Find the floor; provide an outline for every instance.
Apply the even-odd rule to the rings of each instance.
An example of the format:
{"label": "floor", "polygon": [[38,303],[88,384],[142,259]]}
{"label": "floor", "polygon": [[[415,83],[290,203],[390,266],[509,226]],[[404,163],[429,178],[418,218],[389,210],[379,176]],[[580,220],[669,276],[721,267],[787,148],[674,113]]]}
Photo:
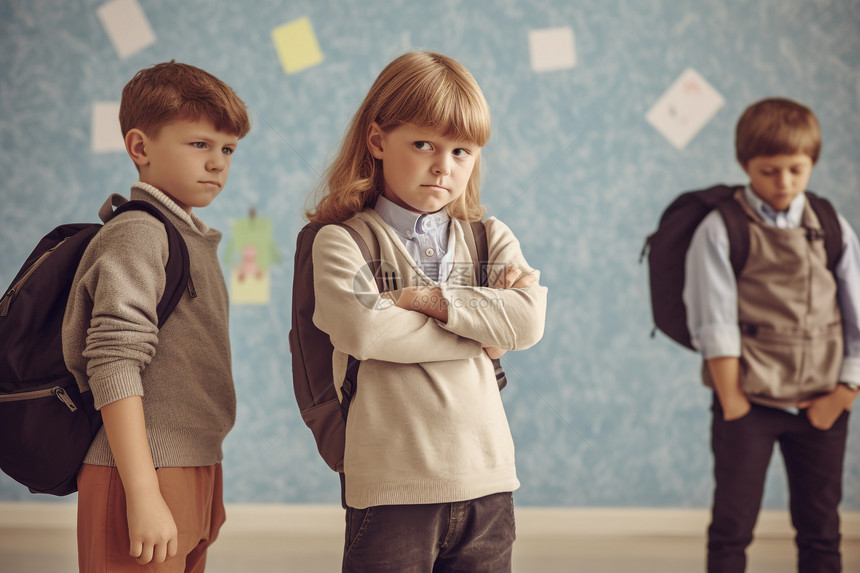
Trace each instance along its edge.
{"label": "floor", "polygon": [[[692,537],[652,538],[637,536],[633,538],[584,538],[573,540],[530,539],[518,541],[515,546],[513,572],[518,573],[686,573],[703,571],[703,539]],[[211,548],[207,573],[326,573],[340,571],[341,540],[335,537],[288,539],[281,535],[259,535],[225,534]],[[9,529],[0,529],[0,573],[76,573],[74,533],[66,529],[41,531]],[[750,550],[748,573],[784,573],[795,570],[793,543],[786,539],[758,539]],[[843,543],[844,572],[860,572],[860,540]]]}

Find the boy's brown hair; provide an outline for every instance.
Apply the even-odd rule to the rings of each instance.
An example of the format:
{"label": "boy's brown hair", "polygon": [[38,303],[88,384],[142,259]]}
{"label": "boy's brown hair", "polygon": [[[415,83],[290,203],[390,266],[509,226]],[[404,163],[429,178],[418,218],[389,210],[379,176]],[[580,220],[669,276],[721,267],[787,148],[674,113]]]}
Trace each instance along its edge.
{"label": "boy's brown hair", "polygon": [[169,122],[181,119],[195,121],[203,117],[212,121],[216,129],[236,136],[240,139],[250,131],[250,123],[245,105],[229,86],[208,72],[190,65],[171,60],[139,71],[123,88],[119,117],[123,137],[132,129],[137,128],[153,138],[157,137],[159,129]]}
{"label": "boy's brown hair", "polygon": [[807,107],[791,100],[783,98],[767,98],[748,107],[739,119],[736,130],[736,157],[743,167],[754,157],[804,153],[812,159],[814,165],[817,161],[821,147],[821,135],[819,123],[813,112]]}

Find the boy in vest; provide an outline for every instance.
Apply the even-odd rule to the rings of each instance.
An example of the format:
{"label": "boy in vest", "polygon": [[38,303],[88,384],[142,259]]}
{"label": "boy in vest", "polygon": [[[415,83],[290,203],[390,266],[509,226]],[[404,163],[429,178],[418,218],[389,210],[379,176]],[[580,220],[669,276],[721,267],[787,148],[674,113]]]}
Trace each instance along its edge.
{"label": "boy in vest", "polygon": [[704,356],[703,379],[714,391],[712,429],[715,481],[712,520],[708,530],[708,572],[743,572],[746,565],[745,548],[750,544],[762,498],[766,472],[775,442],[780,446],[788,478],[791,519],[796,531],[799,572],[841,572],[840,537],[838,508],[841,498],[843,463],[850,410],[860,384],[860,244],[845,218],[838,216],[843,238],[841,256],[832,272],[828,269],[820,223],[807,202],[805,188],[819,155],[821,139],[818,121],[810,109],[790,100],[773,98],[761,101],[748,108],[737,123],[736,156],[751,182],[734,195],[749,217],[750,249],[747,263],[736,279],[729,260],[729,245],[725,224],[717,211],[710,213],[696,230],[686,256],[684,299],[693,344]]}
{"label": "boy in vest", "polygon": [[164,225],[151,215],[138,211],[119,214],[103,226],[88,247],[75,276],[64,319],[63,346],[66,363],[82,388],[89,388],[105,423],[91,446],[78,477],[78,554],[81,573],[140,571],[200,573],[204,570],[207,550],[225,519],[222,498],[222,442],[234,423],[236,406],[228,331],[228,295],[216,252],[222,233],[207,226],[191,209],[208,206],[225,186],[233,152],[250,127],[246,107],[229,86],[200,68],[170,61],[139,71],[123,89],[119,117],[127,151],[139,171],[139,180],[131,185],[131,198],[150,203],[161,210],[183,237],[191,261],[188,287],[163,327],[158,329],[157,304],[166,282],[165,265],[170,254]]}

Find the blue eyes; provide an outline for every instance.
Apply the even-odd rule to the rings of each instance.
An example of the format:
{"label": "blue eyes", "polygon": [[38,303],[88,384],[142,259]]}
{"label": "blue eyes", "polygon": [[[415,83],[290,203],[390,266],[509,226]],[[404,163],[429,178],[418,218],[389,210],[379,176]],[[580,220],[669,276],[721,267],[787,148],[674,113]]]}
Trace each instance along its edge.
{"label": "blue eyes", "polygon": [[[207,149],[208,145],[206,142],[198,141],[196,142],[192,142],[191,145],[198,149]],[[231,155],[236,151],[232,148],[228,147],[223,147],[221,150],[222,153],[226,155]]]}

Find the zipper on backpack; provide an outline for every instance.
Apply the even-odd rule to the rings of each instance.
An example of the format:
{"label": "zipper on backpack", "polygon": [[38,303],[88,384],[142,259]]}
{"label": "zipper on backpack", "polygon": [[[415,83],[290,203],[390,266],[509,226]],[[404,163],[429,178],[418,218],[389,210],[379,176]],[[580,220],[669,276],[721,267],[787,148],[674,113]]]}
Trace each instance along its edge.
{"label": "zipper on backpack", "polygon": [[5,294],[0,303],[0,317],[7,316],[10,306],[21,290],[23,286],[35,271],[53,251],[61,245],[67,239],[63,239],[62,241],[50,249],[41,254],[37,260],[33,262],[24,274]]}
{"label": "zipper on backpack", "polygon": [[4,317],[7,316],[10,305],[17,295],[17,291],[16,287],[19,286],[16,284],[8,290],[0,301],[0,317]]}
{"label": "zipper on backpack", "polygon": [[78,408],[63,388],[59,386],[51,388],[10,394],[0,395],[0,403],[9,402],[16,402],[36,399],[54,396],[64,404],[71,412],[75,412]]}
{"label": "zipper on backpack", "polygon": [[73,401],[62,387],[55,387],[51,390],[52,394],[65,404],[71,412],[75,412],[78,408]]}

